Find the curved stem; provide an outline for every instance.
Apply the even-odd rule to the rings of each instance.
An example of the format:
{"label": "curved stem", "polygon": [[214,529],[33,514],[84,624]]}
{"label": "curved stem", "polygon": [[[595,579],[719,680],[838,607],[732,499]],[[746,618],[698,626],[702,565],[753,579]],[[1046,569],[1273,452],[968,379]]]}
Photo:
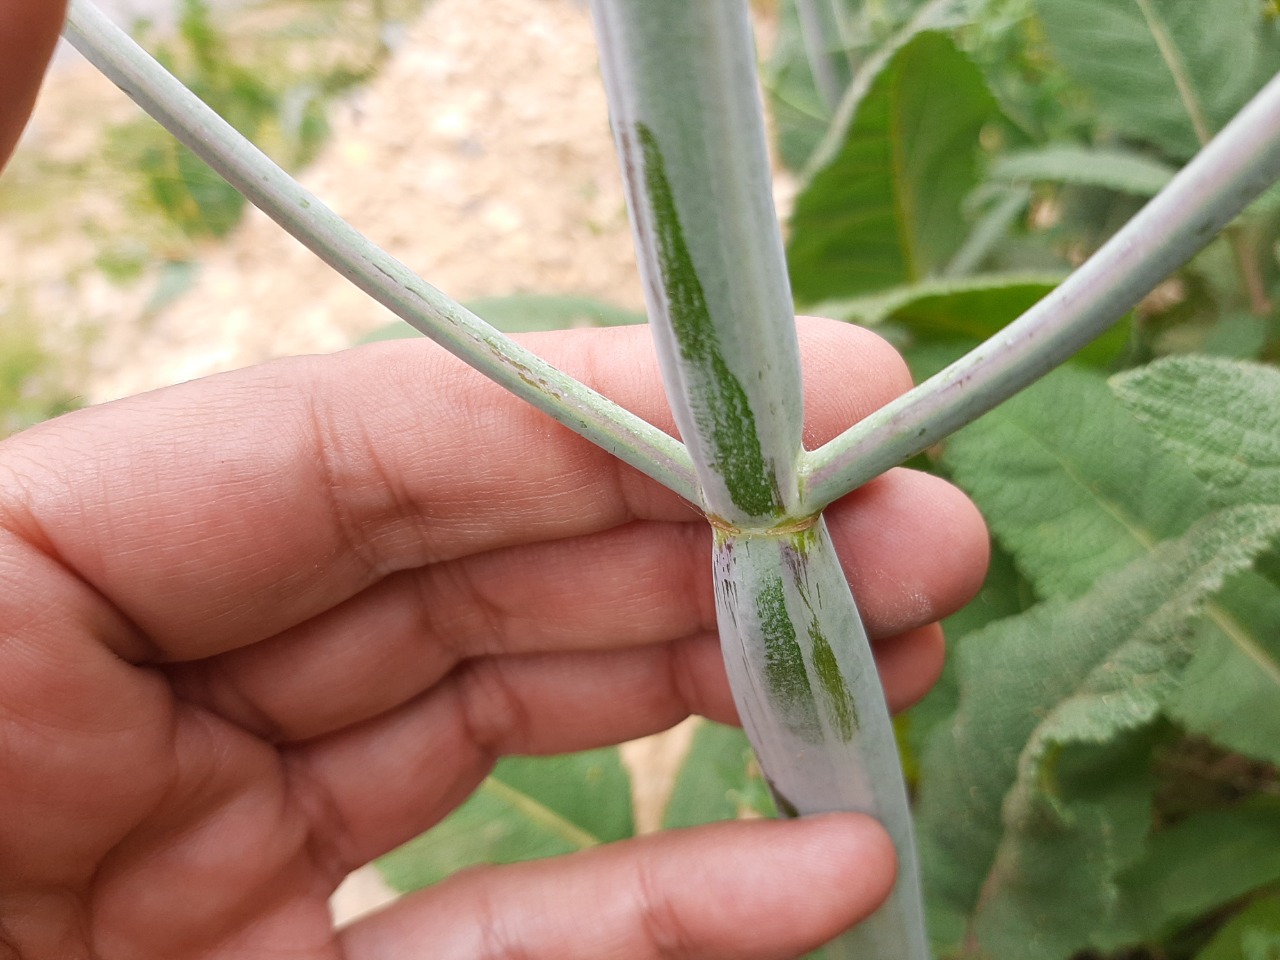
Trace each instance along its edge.
{"label": "curved stem", "polygon": [[574,431],[690,500],[698,501],[697,485],[688,453],[681,443],[535,356],[430,285],[354,229],[258,150],[146,53],[88,0],[72,0],[65,33],[71,43],[127,94],[257,206],[334,269],[387,308],[470,365]]}
{"label": "curved stem", "polygon": [[1280,176],[1280,79],[1275,77],[1150,203],[1056,289],[1009,326],[958,361],[806,457],[802,477],[805,507],[814,512],[888,469],[933,445],[1038,379],[1109,328],[1167,276],[1193,256]]}

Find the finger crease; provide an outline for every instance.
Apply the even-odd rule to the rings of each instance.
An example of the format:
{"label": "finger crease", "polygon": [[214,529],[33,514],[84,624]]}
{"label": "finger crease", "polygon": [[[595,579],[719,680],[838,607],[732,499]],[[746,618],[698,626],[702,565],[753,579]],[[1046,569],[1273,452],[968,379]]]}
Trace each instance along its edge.
{"label": "finger crease", "polygon": [[497,658],[486,657],[464,661],[457,675],[460,720],[464,734],[477,750],[492,760],[506,752],[519,752],[532,726],[532,720],[519,696],[507,681],[501,661]]}

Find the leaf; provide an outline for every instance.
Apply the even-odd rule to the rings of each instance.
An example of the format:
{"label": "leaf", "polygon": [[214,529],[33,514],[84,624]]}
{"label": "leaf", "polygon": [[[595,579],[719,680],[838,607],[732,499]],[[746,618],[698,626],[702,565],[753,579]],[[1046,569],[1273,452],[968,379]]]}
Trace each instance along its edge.
{"label": "leaf", "polygon": [[1261,5],[1251,0],[1214,0],[1205,3],[1182,0],[1034,0],[1050,47],[1067,74],[1090,92],[1101,114],[1123,136],[1151,142],[1176,159],[1187,159],[1237,112],[1256,88],[1255,64],[1258,60]]}
{"label": "leaf", "polygon": [[[1140,856],[1149,827],[1155,782],[1147,759],[1160,728],[1153,721],[1155,706],[1153,702],[1095,743],[1089,722],[1079,729],[1052,715],[1026,746],[1017,784],[1006,799],[1005,830],[972,925],[977,941],[991,957],[1024,960],[1060,960],[1095,942],[1101,932],[1111,927],[1119,910],[1116,876]],[[1148,680],[1172,684],[1177,673],[1167,669],[1177,660],[1177,644],[1162,643],[1162,655],[1152,648],[1144,652],[1165,664]]]}
{"label": "leaf", "polygon": [[1060,274],[1032,275],[1018,273],[977,275],[958,279],[933,279],[857,297],[824,301],[812,307],[816,314],[869,326],[895,322],[909,326],[913,333],[929,338],[970,337],[985,338],[1014,319],[1053,289],[1065,276]]}
{"label": "leaf", "polygon": [[1037,148],[1006,153],[993,161],[988,175],[991,180],[1047,182],[1106,188],[1143,197],[1153,196],[1166,186],[1176,172],[1176,168],[1133,151],[1116,148],[1084,147],[1072,144],[1058,143]]}
{"label": "leaf", "polygon": [[801,169],[825,133],[830,121],[830,107],[817,88],[805,46],[805,41],[795,0],[787,0],[780,7],[777,35],[770,58],[762,73],[763,84],[769,99],[779,157],[784,165],[793,170]]}
{"label": "leaf", "polygon": [[875,80],[859,105],[843,142],[833,159],[815,174],[798,197],[792,219],[788,258],[796,300],[802,304],[872,292],[921,279],[944,266],[964,241],[968,230],[961,212],[963,200],[975,184],[978,135],[984,123],[995,114],[995,104],[977,67],[942,33],[926,31],[898,50]]}
{"label": "leaf", "polygon": [[1196,955],[1195,960],[1276,960],[1280,955],[1280,895],[1274,894],[1255,901],[1230,920],[1204,949]]}
{"label": "leaf", "polygon": [[980,591],[964,608],[944,620],[942,624],[950,654],[945,661],[942,675],[922,701],[897,717],[900,743],[905,743],[904,759],[919,773],[920,760],[934,731],[953,717],[958,705],[958,688],[955,673],[956,653],[971,635],[992,623],[1024,612],[1035,603],[1034,595],[1014,566],[1011,557],[997,544],[993,544],[986,578]]}
{"label": "leaf", "polygon": [[1280,803],[1275,798],[1255,797],[1243,805],[1193,815],[1153,837],[1144,856],[1118,879],[1125,912],[1130,916],[1123,940],[1116,938],[1098,945],[1106,949],[1161,937],[1257,889],[1280,881]]}
{"label": "leaf", "polygon": [[[1263,365],[1200,357],[1174,357],[1117,377],[1112,384],[1117,396],[1181,463],[1190,468],[1208,487],[1213,503],[1223,506],[1253,503],[1280,504],[1280,371]],[[1234,582],[1224,594],[1217,630],[1208,630],[1202,638],[1184,690],[1171,711],[1190,730],[1208,736],[1239,752],[1280,764],[1280,616],[1280,588],[1262,576],[1250,575]]]}
{"label": "leaf", "polygon": [[1211,487],[1215,501],[1223,505],[1253,502],[1280,503],[1280,370],[1266,365],[1202,357],[1172,357],[1117,377],[1112,385],[1117,396],[1162,443]]}
{"label": "leaf", "polygon": [[738,728],[704,721],[698,727],[678,772],[663,818],[663,829],[687,827],[719,820],[734,819],[753,814],[767,816],[775,815],[773,804],[746,735]]}
{"label": "leaf", "polygon": [[[554,295],[516,294],[511,296],[483,298],[464,304],[467,308],[501,331],[511,333],[564,329],[578,327],[593,327],[641,324],[646,322],[644,315],[601,301],[586,297]],[[403,321],[395,321],[361,338],[361,343],[421,336],[419,332]]]}
{"label": "leaf", "polygon": [[1063,367],[951,438],[943,456],[956,481],[975,499],[995,533],[1042,596],[1078,596],[1107,573],[1149,552],[1159,540],[1182,533],[1210,508],[1208,494],[1194,474],[1116,400],[1101,377],[1079,369]]}
{"label": "leaf", "polygon": [[[1280,507],[1239,507],[1210,514],[1177,538],[1165,540],[1072,600],[1056,598],[969,636],[958,653],[959,710],[951,723],[934,735],[926,754],[918,823],[935,939],[944,944],[959,942],[972,921],[998,940],[989,953],[993,959],[1060,956],[1063,942],[1086,944],[1092,933],[1077,926],[1108,921],[1108,885],[1096,881],[1124,865],[1126,856],[1106,853],[1108,803],[1082,818],[1068,815],[1072,799],[1089,799],[1056,762],[1076,758],[1081,768],[1098,767],[1090,744],[1108,745],[1120,735],[1136,735],[1157,716],[1189,653],[1183,643],[1210,598],[1230,575],[1245,569],[1280,533]],[[1049,864],[1063,873],[1062,885],[1077,891],[1094,882],[1100,898],[1053,924],[1040,905],[1055,894],[1053,876],[1039,872],[1033,856],[1040,845],[1071,851],[1074,830],[1076,860]],[[1021,943],[1012,944],[1013,929],[1022,930]],[[1125,810],[1132,811],[1132,786]]]}
{"label": "leaf", "polygon": [[1262,576],[1247,573],[1228,585],[1216,607],[1213,625],[1198,637],[1195,657],[1186,674],[1185,684],[1169,707],[1169,714],[1191,732],[1206,736],[1235,751],[1280,765],[1280,630],[1280,589]]}
{"label": "leaf", "polygon": [[[911,0],[882,4],[867,4],[857,0],[783,0],[779,8],[777,33],[770,59],[762,71],[764,88],[769,97],[779,158],[785,166],[800,173],[830,132],[834,108],[849,92],[849,87],[866,83],[861,73],[868,68],[874,72],[877,62],[888,58],[914,34],[930,27],[940,28],[947,22],[949,10],[931,10],[926,0]],[[821,83],[815,77],[815,64],[822,75]],[[850,73],[856,66],[858,75]]]}
{"label": "leaf", "polygon": [[509,757],[502,760],[471,797],[439,825],[377,861],[378,868],[392,888],[405,892],[433,884],[466,867],[484,863],[508,863],[574,852],[600,843],[629,838],[634,832],[631,808],[630,779],[615,747],[550,758]]}
{"label": "leaf", "polygon": [[1264,349],[1268,336],[1268,324],[1266,319],[1243,311],[1226,314],[1217,321],[1201,346],[1201,351],[1207,354],[1233,359],[1257,359]]}

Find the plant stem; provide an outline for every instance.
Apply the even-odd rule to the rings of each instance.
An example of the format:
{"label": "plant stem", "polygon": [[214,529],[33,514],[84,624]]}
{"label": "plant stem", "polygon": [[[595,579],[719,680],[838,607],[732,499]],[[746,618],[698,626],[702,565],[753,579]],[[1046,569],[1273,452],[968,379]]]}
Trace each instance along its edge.
{"label": "plant stem", "polygon": [[815,511],[964,426],[1039,378],[1105,331],[1178,267],[1187,261],[1280,176],[1280,78],[1275,78],[1144,208],[1062,284],[1013,323],[961,359],[806,457],[803,480],[805,508]]}
{"label": "plant stem", "polygon": [[654,333],[673,411],[694,462],[714,531],[714,582],[722,650],[739,714],[784,816],[853,809],[879,817],[896,843],[900,866],[895,892],[876,916],[827,947],[828,957],[870,960],[926,960],[927,951],[910,814],[891,723],[865,632],[824,523],[800,509],[795,466],[802,454],[801,378],[791,296],[774,206],[746,3],[675,0],[593,0],[601,57]]}
{"label": "plant stem", "polygon": [[238,133],[163,68],[87,0],[71,0],[65,32],[70,42],[128,95],[282,227],[359,288],[464,361],[569,428],[687,498],[697,500],[697,486],[689,456],[681,443],[538,358],[430,285],[346,223]]}

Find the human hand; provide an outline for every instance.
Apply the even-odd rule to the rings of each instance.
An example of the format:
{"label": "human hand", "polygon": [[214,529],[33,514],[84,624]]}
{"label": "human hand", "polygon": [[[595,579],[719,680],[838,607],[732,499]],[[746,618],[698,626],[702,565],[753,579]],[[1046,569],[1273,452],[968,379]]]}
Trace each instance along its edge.
{"label": "human hand", "polygon": [[[738,822],[644,838],[553,861],[467,872],[335,934],[326,901],[344,874],[435,824],[479,783],[499,754],[574,751],[659,731],[692,712],[731,722],[735,717],[715,638],[707,525],[688,504],[521,403],[424,340],[366,347],[331,357],[290,359],[82,411],[32,429],[0,445],[0,956],[45,960],[487,957],[793,957],[868,914],[891,886],[894,854],[878,824],[853,814],[793,822]],[[985,564],[986,539],[976,512],[960,493],[936,478],[896,469],[831,507],[827,517],[873,636],[890,701],[899,708],[923,694],[941,667],[941,634],[934,622],[975,592]],[[816,321],[803,325],[811,446],[908,387],[901,360],[872,333]],[[532,348],[647,419],[672,429],[644,329],[530,337]]]}

